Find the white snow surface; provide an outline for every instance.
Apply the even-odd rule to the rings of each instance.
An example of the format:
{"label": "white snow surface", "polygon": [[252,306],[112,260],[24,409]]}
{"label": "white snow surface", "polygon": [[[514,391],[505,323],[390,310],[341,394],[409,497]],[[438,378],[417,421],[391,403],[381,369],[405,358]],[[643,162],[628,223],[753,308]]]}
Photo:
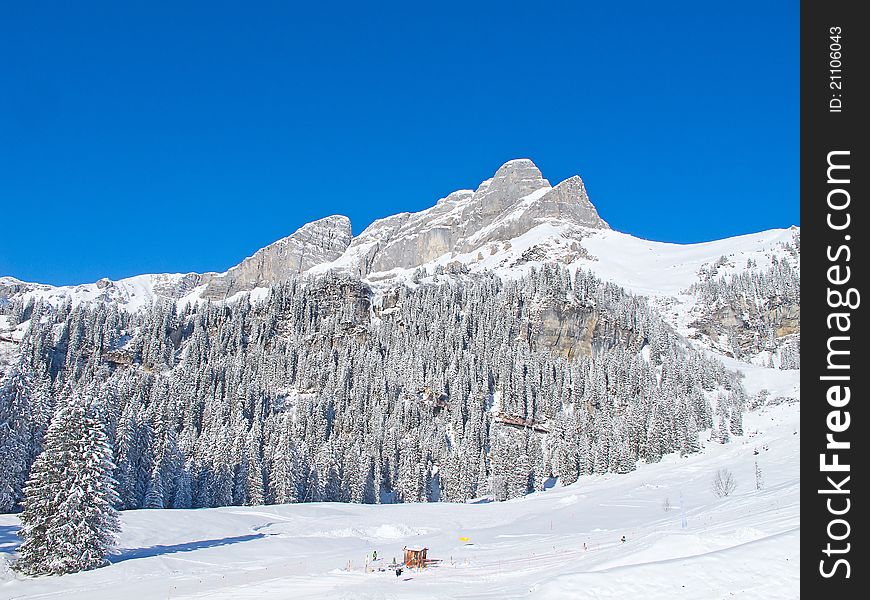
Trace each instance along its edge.
{"label": "white snow surface", "polygon": [[171,285],[184,278],[185,274],[175,274],[151,274],[139,275],[114,281],[104,279],[94,283],[89,283],[72,286],[54,286],[43,284],[22,282],[12,277],[0,277],[0,285],[20,284],[26,286],[27,290],[19,295],[23,298],[41,298],[58,306],[70,297],[74,305],[83,302],[114,302],[126,310],[135,311],[151,305],[161,294],[156,290],[162,285]]}
{"label": "white snow surface", "polygon": [[[745,433],[724,446],[705,440],[703,453],[684,458],[671,456],[626,475],[583,476],[578,482],[502,503],[361,505],[321,503],[191,510],[139,510],[122,513],[121,551],[107,568],[60,577],[25,578],[5,568],[16,544],[17,516],[0,515],[0,598],[116,600],[120,598],[227,599],[403,598],[414,599],[474,598],[691,599],[748,598],[755,600],[799,597],[799,477],[800,403],[792,402],[763,408],[745,415]],[[392,570],[379,571],[407,546],[422,545],[441,563],[424,571],[407,570],[398,578]],[[739,484],[732,496],[719,500],[710,489],[714,471],[728,467]],[[755,462],[762,469],[764,488],[755,490]],[[794,381],[798,372],[784,372]],[[665,498],[673,508],[664,511]],[[370,560],[377,549],[379,561]]]}
{"label": "white snow surface", "polygon": [[731,262],[733,271],[745,270],[748,259],[753,259],[761,266],[768,266],[772,255],[782,258],[785,254],[778,246],[791,241],[798,228],[775,229],[708,242],[689,244],[677,244],[645,240],[613,230],[599,231],[583,240],[583,245],[597,260],[584,260],[580,263],[604,280],[612,282],[638,294],[652,296],[677,295],[684,291],[692,284],[698,281],[698,272],[701,267],[711,263],[724,256]]}

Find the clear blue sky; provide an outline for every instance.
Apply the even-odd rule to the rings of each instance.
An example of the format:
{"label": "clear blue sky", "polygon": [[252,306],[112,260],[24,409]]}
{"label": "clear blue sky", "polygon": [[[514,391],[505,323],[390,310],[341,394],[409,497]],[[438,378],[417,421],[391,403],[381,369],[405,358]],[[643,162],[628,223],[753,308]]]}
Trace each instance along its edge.
{"label": "clear blue sky", "polygon": [[531,157],[552,183],[580,173],[601,215],[616,229],[651,239],[682,242],[700,241],[799,223],[799,66],[798,1],[556,3],[466,2],[339,3],[251,2],[5,2],[0,13],[0,274],[61,285],[154,272],[222,270],[311,220],[331,214],[349,215],[357,234],[377,217],[423,209],[454,189],[474,187],[508,158]]}

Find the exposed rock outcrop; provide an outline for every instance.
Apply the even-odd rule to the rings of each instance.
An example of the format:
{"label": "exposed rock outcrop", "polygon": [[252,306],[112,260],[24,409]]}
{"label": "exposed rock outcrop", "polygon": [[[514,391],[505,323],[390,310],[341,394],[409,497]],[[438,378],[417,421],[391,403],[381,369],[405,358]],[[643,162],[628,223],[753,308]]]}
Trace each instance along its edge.
{"label": "exposed rock outcrop", "polygon": [[251,290],[257,287],[267,287],[287,280],[306,271],[314,266],[335,260],[341,256],[348,247],[352,237],[350,220],[344,216],[337,215],[324,218],[305,225],[291,235],[265,247],[226,272],[219,274],[209,273],[202,276],[201,282],[207,285],[202,297],[214,299],[223,299],[241,291]]}
{"label": "exposed rock outcrop", "polygon": [[593,304],[574,300],[568,302],[552,299],[543,303],[534,309],[523,333],[528,336],[531,347],[541,350],[546,350],[570,358],[581,356],[591,357],[595,352],[620,345],[639,351],[644,341],[637,333],[619,326],[613,316],[601,311]]}
{"label": "exposed rock outcrop", "polygon": [[738,358],[755,355],[763,350],[776,350],[789,337],[800,333],[800,305],[796,303],[771,303],[760,308],[756,303],[743,301],[706,310],[702,316],[691,323],[698,335],[706,336],[716,348],[724,353],[734,355]]}

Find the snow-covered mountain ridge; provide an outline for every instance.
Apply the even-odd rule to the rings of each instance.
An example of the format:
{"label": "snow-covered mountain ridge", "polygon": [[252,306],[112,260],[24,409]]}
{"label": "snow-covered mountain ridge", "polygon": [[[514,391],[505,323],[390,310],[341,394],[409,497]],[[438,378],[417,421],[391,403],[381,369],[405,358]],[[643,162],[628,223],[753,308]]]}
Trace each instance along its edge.
{"label": "snow-covered mountain ridge", "polygon": [[375,221],[358,236],[352,237],[350,219],[336,214],[305,225],[292,234],[265,247],[223,273],[147,274],[113,281],[108,279],[74,286],[56,286],[24,282],[10,276],[0,277],[0,298],[30,296],[61,300],[69,296],[74,302],[108,301],[135,310],[161,297],[173,299],[223,299],[243,291],[270,286],[300,274],[339,271],[374,282],[407,277],[420,266],[432,271],[440,265],[448,269],[491,270],[504,275],[527,270],[528,266],[553,261],[584,268],[635,293],[652,296],[673,296],[681,293],[700,279],[699,271],[722,257],[734,257],[734,270],[745,269],[748,261],[767,263],[772,255],[785,256],[781,248],[799,235],[799,228],[777,229],[698,244],[675,244],[645,240],[612,230],[591,203],[582,180],[576,175],[552,187],[530,159],[507,161],[493,177],[482,182],[476,191],[458,190],[437,201],[434,207],[415,213],[401,213]]}
{"label": "snow-covered mountain ridge", "polygon": [[12,277],[0,277],[0,303],[39,297],[58,305],[64,302],[111,302],[127,310],[139,310],[162,298],[188,303],[203,300],[232,300],[245,291],[260,297],[269,287],[303,274],[341,273],[364,281],[379,295],[399,285],[442,274],[493,272],[509,280],[550,262],[586,270],[637,295],[647,296],[679,333],[717,351],[747,360],[770,361],[778,353],[779,339],[799,334],[799,302],[770,298],[733,298],[712,302],[709,285],[719,279],[724,283],[742,274],[765,273],[781,263],[799,278],[799,228],[777,229],[704,243],[682,244],[649,241],[613,230],[600,216],[588,196],[583,181],[575,175],[552,187],[531,160],[510,160],[475,190],[460,190],[447,195],[430,208],[414,213],[402,213],[377,220],[354,238],[348,217],[333,215],[308,224],[288,236],[265,247],[223,273],[152,274],[72,286],[55,286],[22,282]]}

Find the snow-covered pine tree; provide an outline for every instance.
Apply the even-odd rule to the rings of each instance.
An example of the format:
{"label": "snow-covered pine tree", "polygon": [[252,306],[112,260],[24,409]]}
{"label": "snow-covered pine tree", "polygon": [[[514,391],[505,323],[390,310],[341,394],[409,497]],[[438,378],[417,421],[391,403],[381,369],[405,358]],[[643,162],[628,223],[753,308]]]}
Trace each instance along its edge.
{"label": "snow-covered pine tree", "polygon": [[164,496],[164,488],[163,479],[158,465],[155,465],[151,473],[145,497],[143,508],[150,509],[161,509],[165,507]]}
{"label": "snow-covered pine tree", "polygon": [[742,413],[743,415],[742,407],[738,406],[732,409],[730,415],[730,420],[729,424],[730,432],[735,435],[743,435],[743,424]]}
{"label": "snow-covered pine tree", "polygon": [[74,396],[61,405],[50,424],[44,440],[44,450],[36,460],[25,489],[24,509],[21,515],[22,528],[19,534],[23,540],[14,568],[22,573],[33,575],[73,573],[106,565],[106,556],[113,551],[120,526],[118,516],[113,507],[118,500],[112,475],[114,467],[111,448],[101,422],[89,412],[89,401],[79,396]]}
{"label": "snow-covered pine tree", "polygon": [[189,469],[186,463],[179,471],[175,482],[176,486],[176,490],[171,507],[176,509],[183,508],[190,508],[193,502],[192,485],[192,481]]}
{"label": "snow-covered pine tree", "polygon": [[14,367],[11,372],[4,380],[0,380],[0,513],[12,511],[21,500],[22,488],[27,475],[30,440],[33,423],[30,395],[31,387],[29,379],[21,369]]}

